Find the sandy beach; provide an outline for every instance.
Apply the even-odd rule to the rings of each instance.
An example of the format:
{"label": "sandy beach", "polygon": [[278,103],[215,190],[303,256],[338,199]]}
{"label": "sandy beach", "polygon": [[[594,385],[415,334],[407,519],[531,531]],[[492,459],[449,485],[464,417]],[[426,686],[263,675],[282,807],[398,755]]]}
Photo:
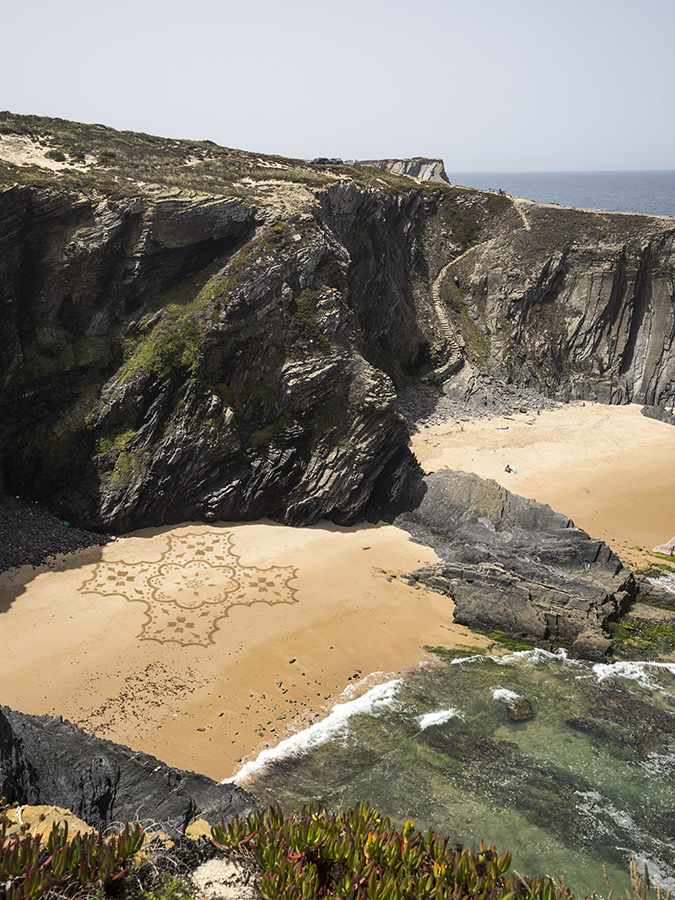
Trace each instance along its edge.
{"label": "sandy beach", "polygon": [[1,703],[28,713],[62,715],[90,732],[150,753],[172,765],[198,771],[217,779],[229,778],[247,758],[327,713],[344,690],[364,682],[364,688],[429,658],[423,645],[485,645],[485,640],[452,623],[452,603],[447,598],[409,586],[398,577],[435,558],[434,552],[408,540],[408,535],[390,526],[337,527],[326,523],[302,530],[260,521],[238,525],[187,525],[170,529],[148,529],[69,556],[38,572],[25,568],[0,576],[3,646],[0,673]]}
{"label": "sandy beach", "polygon": [[[594,537],[603,538],[629,565],[642,565],[645,551],[668,542],[675,536],[675,427],[643,416],[639,405],[609,406],[586,402],[567,404],[557,409],[425,427],[413,435],[411,446],[426,473],[445,468],[467,471],[493,479],[515,493],[545,503],[568,517]],[[504,470],[507,465],[519,471],[510,473]]]}
{"label": "sandy beach", "polygon": [[[337,700],[426,661],[425,645],[485,646],[487,641],[454,624],[450,599],[412,587],[399,577],[436,558],[433,551],[410,541],[407,534],[387,525],[343,528],[324,523],[303,530],[258,521],[244,524],[186,524],[179,527],[141,530],[101,547],[89,547],[35,571],[29,567],[0,574],[0,607],[3,643],[0,665],[0,702],[27,713],[62,715],[92,733],[150,753],[172,765],[224,780],[263,750],[326,715]],[[639,408],[573,404],[555,410],[427,427],[413,435],[412,447],[427,472],[446,467],[476,472],[566,514],[593,535],[604,538],[626,562],[640,563],[646,550],[675,536],[674,428],[640,415]]]}

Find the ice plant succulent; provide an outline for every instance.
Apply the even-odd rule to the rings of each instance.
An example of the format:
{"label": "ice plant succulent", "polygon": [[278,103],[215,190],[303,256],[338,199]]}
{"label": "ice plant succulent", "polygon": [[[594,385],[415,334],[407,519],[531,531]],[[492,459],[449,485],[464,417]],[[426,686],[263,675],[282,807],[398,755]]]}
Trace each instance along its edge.
{"label": "ice plant succulent", "polygon": [[48,888],[65,894],[77,892],[77,888],[86,885],[103,888],[106,892],[125,872],[128,861],[142,847],[144,830],[138,825],[126,825],[121,833],[106,839],[99,833],[76,834],[69,840],[68,825],[55,823],[45,843],[40,836],[7,836],[5,824],[0,826],[0,896],[8,900],[37,900]]}
{"label": "ice plant succulent", "polygon": [[344,812],[332,813],[314,804],[303,807],[300,811],[286,814],[277,806],[254,812],[245,819],[235,818],[212,829],[213,842],[224,851],[252,853],[261,868],[259,891],[264,900],[312,900],[320,898],[352,898],[356,900],[411,900],[416,897],[431,900],[510,900],[515,897],[531,900],[561,900],[572,895],[547,879],[530,879],[508,872],[512,860],[509,853],[498,855],[494,847],[481,845],[478,853],[461,846],[451,847],[449,841],[431,830],[425,835],[414,829],[414,820],[408,819],[400,830],[364,802]]}

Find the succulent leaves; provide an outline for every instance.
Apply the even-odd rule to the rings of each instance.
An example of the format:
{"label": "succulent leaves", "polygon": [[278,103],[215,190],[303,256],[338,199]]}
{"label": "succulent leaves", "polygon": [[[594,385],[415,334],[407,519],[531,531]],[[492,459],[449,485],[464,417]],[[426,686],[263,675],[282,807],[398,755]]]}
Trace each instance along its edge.
{"label": "succulent leaves", "polygon": [[299,811],[286,814],[277,806],[254,812],[245,819],[236,818],[211,829],[214,843],[224,851],[252,853],[261,868],[259,890],[263,900],[317,900],[321,898],[347,898],[354,900],[470,900],[572,900],[569,891],[546,878],[529,879],[509,872],[511,861],[510,853],[498,854],[494,847],[481,844],[478,853],[461,846],[451,847],[448,840],[430,830],[426,836],[414,829],[414,820],[408,819],[400,830],[364,802],[344,812],[332,813],[312,803]]}
{"label": "succulent leaves", "polygon": [[125,873],[128,860],[141,849],[144,831],[139,825],[126,825],[121,833],[105,840],[99,833],[83,834],[77,833],[69,840],[68,825],[58,823],[53,826],[45,844],[40,836],[7,836],[4,832],[0,833],[0,895],[7,900],[38,900],[48,888],[59,889],[65,893],[76,892],[77,886],[90,885],[108,888]]}

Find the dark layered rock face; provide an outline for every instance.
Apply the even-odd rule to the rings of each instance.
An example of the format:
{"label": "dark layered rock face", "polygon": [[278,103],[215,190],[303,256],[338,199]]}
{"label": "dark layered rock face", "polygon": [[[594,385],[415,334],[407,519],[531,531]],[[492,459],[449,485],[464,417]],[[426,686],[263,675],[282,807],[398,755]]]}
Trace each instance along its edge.
{"label": "dark layered rock face", "polygon": [[69,519],[118,533],[138,526],[194,519],[246,519],[267,516],[299,525],[325,517],[346,523],[359,516],[385,467],[408,456],[406,426],[395,410],[395,389],[387,372],[420,365],[427,346],[414,306],[417,227],[425,208],[418,194],[388,197],[353,187],[324,193],[315,211],[252,234],[252,217],[241,203],[202,197],[149,197],[106,202],[17,188],[0,193],[0,215],[12,220],[4,251],[3,476],[13,493],[44,499]]}
{"label": "dark layered rock face", "polygon": [[675,333],[675,222],[672,218],[575,210],[515,200],[500,229],[449,265],[443,285],[444,300],[451,306],[463,308],[485,337],[485,367],[493,376],[573,399],[594,399],[609,403],[635,402],[672,408],[675,391],[675,359],[671,350]]}
{"label": "dark layered rock face", "polygon": [[102,830],[114,823],[138,820],[161,826],[173,832],[183,833],[187,825],[196,818],[205,818],[214,825],[235,815],[247,815],[256,805],[252,797],[236,786],[219,784],[202,775],[172,768],[146,754],[88,735],[69,722],[48,716],[30,716],[0,706],[0,794],[10,802],[34,805],[55,805],[68,809],[92,826]]}
{"label": "dark layered rock face", "polygon": [[446,562],[418,570],[412,576],[431,588],[451,596],[455,604],[455,620],[463,625],[531,636],[538,641],[561,641],[570,645],[579,656],[601,658],[612,648],[605,626],[626,610],[637,591],[634,577],[602,541],[594,540],[567,518],[540,504],[511,493],[494,482],[471,474],[447,470],[430,475],[420,483],[412,511],[397,516],[395,524],[408,530],[415,539],[434,548]]}
{"label": "dark layered rock face", "polygon": [[87,528],[113,532],[189,520],[270,518],[303,525],[323,518],[346,524],[362,516],[374,498],[390,495],[410,468],[406,425],[395,409],[396,390],[424,378],[460,397],[479,379],[529,385],[548,395],[672,407],[675,396],[673,285],[673,220],[545,207],[503,196],[404,178],[355,166],[312,185],[278,181],[274,188],[219,187],[229,196],[137,183],[131,190],[19,185],[0,187],[0,487],[13,494],[45,502],[62,518]]}

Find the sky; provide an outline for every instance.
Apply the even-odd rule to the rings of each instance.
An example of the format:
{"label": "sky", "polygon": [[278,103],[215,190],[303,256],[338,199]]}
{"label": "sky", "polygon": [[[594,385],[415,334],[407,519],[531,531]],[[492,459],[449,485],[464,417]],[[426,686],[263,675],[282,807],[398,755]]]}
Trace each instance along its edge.
{"label": "sky", "polygon": [[275,0],[116,0],[104,4],[95,0],[2,0],[3,51],[0,55],[0,107],[16,113],[46,115],[178,138],[209,139],[228,147],[303,158],[322,156],[362,159],[419,156],[443,157],[449,172],[675,169],[675,118],[673,114],[675,7],[673,0],[407,0]]}

